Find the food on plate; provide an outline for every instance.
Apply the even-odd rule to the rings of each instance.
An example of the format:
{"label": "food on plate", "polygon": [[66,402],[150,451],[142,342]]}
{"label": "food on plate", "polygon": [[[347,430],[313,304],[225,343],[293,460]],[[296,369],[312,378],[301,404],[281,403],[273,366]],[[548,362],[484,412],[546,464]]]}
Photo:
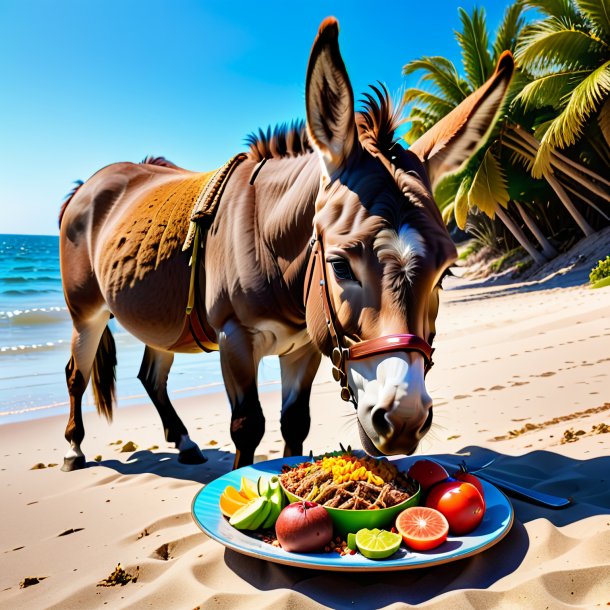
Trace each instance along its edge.
{"label": "food on plate", "polygon": [[241,479],[240,493],[249,499],[253,499],[261,495],[257,488],[257,484],[243,476]]}
{"label": "food on plate", "polygon": [[[265,492],[263,496],[266,498],[271,507],[267,518],[262,525],[263,528],[270,528],[274,526],[281,512],[285,505],[285,498],[277,476],[272,476],[267,482],[265,486]],[[263,488],[260,484],[262,477],[259,480],[259,488]]]}
{"label": "food on plate", "polygon": [[384,559],[394,554],[399,548],[402,541],[401,535],[377,528],[369,529],[360,529],[356,534],[355,539],[356,545],[360,553],[364,556],[370,559]]}
{"label": "food on plate", "polygon": [[329,513],[319,504],[307,501],[301,501],[287,505],[281,512],[275,524],[276,536],[281,546],[285,551],[305,553],[317,551],[322,549],[333,539],[333,525]]}
{"label": "food on plate", "polygon": [[356,456],[349,451],[335,455],[327,455],[315,461],[302,463],[292,468],[286,468],[280,476],[281,485],[293,495],[306,500],[315,502],[326,507],[352,510],[389,508],[407,500],[417,492],[418,488],[417,484],[398,471],[395,466],[388,461]]}
{"label": "food on plate", "polygon": [[461,468],[451,476],[456,479],[465,482],[467,482],[475,486],[483,498],[485,499],[484,493],[483,486],[480,479],[474,475],[469,473],[468,471],[461,467]]}
{"label": "food on plate", "polygon": [[408,472],[408,476],[417,481],[420,485],[422,490],[422,494],[424,494],[434,485],[449,478],[448,472],[439,464],[429,459],[420,459],[411,466]]}
{"label": "food on plate", "polygon": [[[232,486],[227,486],[221,495],[219,503],[221,511],[225,516],[229,517],[229,523],[240,530],[255,530],[261,528],[269,528],[274,525],[284,505],[284,496],[277,475],[262,484],[261,479],[256,484],[242,476],[241,487],[239,492]],[[264,493],[259,496],[258,489],[264,489]]]}
{"label": "food on plate", "polygon": [[245,505],[240,508],[230,517],[229,522],[235,528],[241,530],[255,530],[261,527],[269,515],[271,509],[271,505],[265,497],[258,497],[248,501]]}
{"label": "food on plate", "polygon": [[443,514],[436,510],[431,508],[418,506],[419,507],[410,507],[401,512],[396,520],[396,528],[405,544],[412,549],[418,551],[426,551],[437,547],[446,541],[448,535],[449,527],[448,521]]}
{"label": "food on plate", "polygon": [[436,484],[429,491],[426,500],[426,506],[437,510],[443,514],[448,522],[451,533],[458,536],[469,533],[479,525],[483,518],[485,510],[485,504],[483,498],[475,486],[467,482],[453,480]]}
{"label": "food on plate", "polygon": [[231,517],[237,510],[249,502],[248,498],[245,497],[232,486],[227,486],[221,495],[219,504],[222,514],[227,517]]}

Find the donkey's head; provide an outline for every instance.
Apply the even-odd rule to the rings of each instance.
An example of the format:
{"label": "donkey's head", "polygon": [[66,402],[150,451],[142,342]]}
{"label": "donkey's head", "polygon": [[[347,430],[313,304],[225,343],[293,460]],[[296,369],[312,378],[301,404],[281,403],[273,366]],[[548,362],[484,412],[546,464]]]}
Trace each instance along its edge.
{"label": "donkey's head", "polygon": [[472,154],[491,124],[511,78],[513,63],[509,53],[503,56],[489,81],[405,151],[393,138],[397,121],[386,95],[368,96],[363,113],[355,113],[352,88],[338,47],[338,23],[330,17],[323,22],[311,52],[306,81],[307,124],[310,138],[322,163],[321,187],[316,203],[313,248],[305,295],[307,324],[310,335],[321,351],[333,359],[336,379],[342,382],[342,394],[356,405],[361,439],[365,449],[372,454],[412,453],[432,423],[432,400],[425,387],[425,375],[431,363],[431,344],[434,338],[441,279],[457,255],[433,198],[432,188],[443,174],[455,170]]}

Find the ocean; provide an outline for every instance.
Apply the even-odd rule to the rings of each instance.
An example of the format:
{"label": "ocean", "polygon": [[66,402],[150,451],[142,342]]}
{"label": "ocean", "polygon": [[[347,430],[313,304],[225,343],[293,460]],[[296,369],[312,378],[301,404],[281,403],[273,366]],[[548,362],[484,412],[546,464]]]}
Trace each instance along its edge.
{"label": "ocean", "polygon": [[[0,234],[0,424],[70,412],[64,370],[70,355],[71,322],[63,296],[59,265],[58,236],[4,235]],[[224,390],[218,353],[207,354],[177,354],[170,375],[168,385],[171,398]],[[144,349],[144,345],[125,331],[114,319],[109,323],[117,346],[117,395],[119,408],[150,401],[137,377]],[[278,358],[264,358],[259,367],[259,386],[262,391],[279,387],[280,373]],[[95,410],[90,388],[83,399],[83,410]]]}

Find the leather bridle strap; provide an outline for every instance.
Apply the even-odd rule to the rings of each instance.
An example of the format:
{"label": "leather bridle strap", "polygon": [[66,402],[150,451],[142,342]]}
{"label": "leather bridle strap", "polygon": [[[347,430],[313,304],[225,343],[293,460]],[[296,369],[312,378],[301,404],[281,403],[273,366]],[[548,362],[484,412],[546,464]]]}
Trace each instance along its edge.
{"label": "leather bridle strap", "polygon": [[337,329],[336,316],[331,304],[325,261],[323,238],[316,233],[311,241],[311,252],[305,279],[304,301],[306,306],[315,277],[319,282],[319,292],[328,329],[333,348],[331,355],[331,360],[333,364],[333,378],[341,383],[341,396],[343,400],[351,402],[357,407],[356,398],[347,378],[347,360],[356,360],[365,358],[370,356],[398,351],[416,351],[424,357],[424,370],[426,374],[433,364],[432,357],[434,350],[426,341],[417,335],[409,334],[392,334],[369,340],[361,341],[350,340],[353,344],[345,348],[346,342]]}
{"label": "leather bridle strap", "polygon": [[348,359],[355,360],[361,359],[372,355],[394,351],[416,351],[423,355],[427,370],[432,364],[432,356],[434,349],[425,341],[416,335],[408,334],[395,334],[384,336],[374,339],[359,342],[348,349]]}

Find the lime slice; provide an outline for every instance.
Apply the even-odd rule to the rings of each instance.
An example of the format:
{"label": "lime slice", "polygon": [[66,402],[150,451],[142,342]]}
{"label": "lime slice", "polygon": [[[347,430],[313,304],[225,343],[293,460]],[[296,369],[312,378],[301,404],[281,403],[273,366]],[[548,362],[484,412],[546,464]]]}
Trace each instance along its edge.
{"label": "lime slice", "polygon": [[347,546],[350,550],[354,550],[355,551],[359,549],[357,549],[356,538],[356,534],[352,533],[348,533],[347,540]]}
{"label": "lime slice", "polygon": [[228,522],[234,527],[241,530],[256,529],[262,524],[268,515],[270,507],[268,501],[263,497],[258,497],[251,500],[245,505],[233,513]]}
{"label": "lime slice", "polygon": [[371,530],[367,529],[362,529],[357,532],[356,537],[356,544],[361,554],[370,559],[383,559],[388,557],[397,551],[403,539],[399,534],[395,534],[388,531],[375,528]]}

